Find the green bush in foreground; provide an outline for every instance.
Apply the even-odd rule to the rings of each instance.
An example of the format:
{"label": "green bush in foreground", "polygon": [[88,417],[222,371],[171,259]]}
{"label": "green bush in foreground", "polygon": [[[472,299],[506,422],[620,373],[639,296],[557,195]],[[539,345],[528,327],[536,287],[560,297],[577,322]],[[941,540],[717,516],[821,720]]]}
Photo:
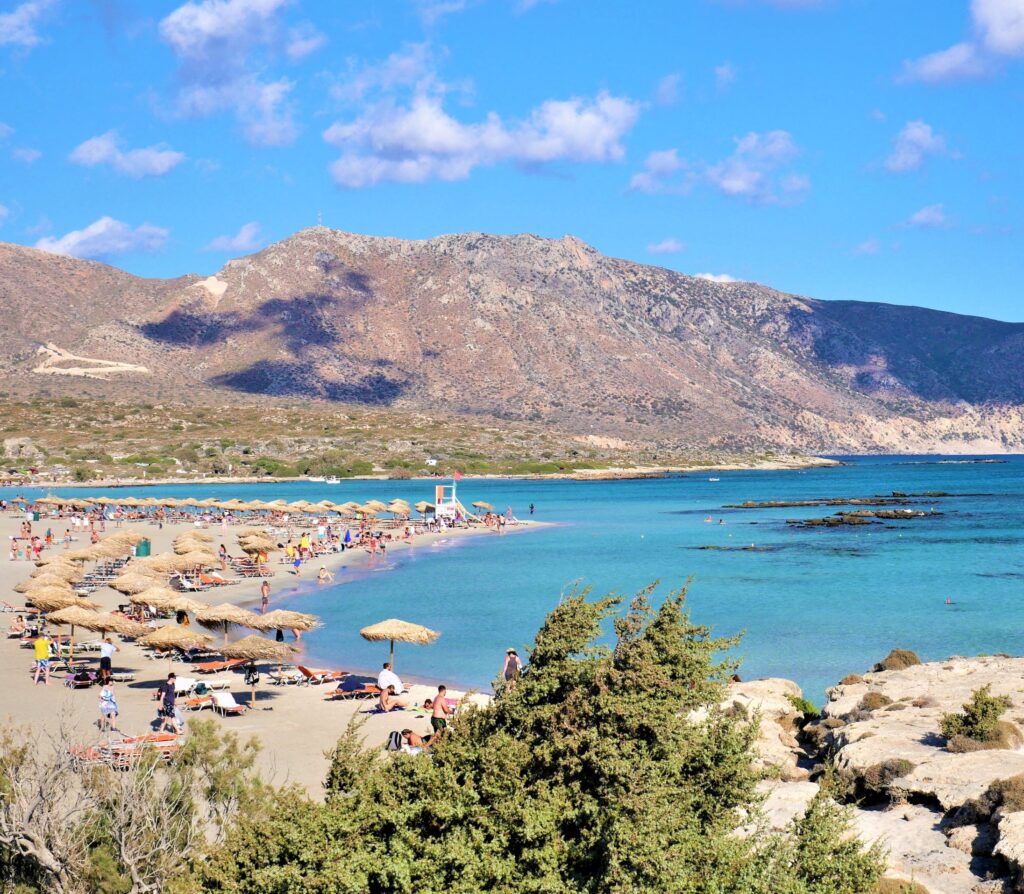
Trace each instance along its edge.
{"label": "green bush in foreground", "polygon": [[[585,590],[563,599],[538,631],[527,671],[514,690],[501,692],[489,707],[463,711],[430,757],[362,751],[359,725],[352,724],[333,751],[325,805],[290,796],[277,799],[258,815],[241,815],[223,842],[195,863],[194,891],[240,894],[352,894],[425,891],[569,894],[615,894],[644,891],[730,894],[859,894],[873,890],[882,872],[882,854],[851,837],[848,813],[826,797],[814,799],[806,815],[778,835],[760,827],[751,750],[757,727],[719,708],[732,665],[716,662],[716,654],[736,641],[711,638],[709,629],[692,624],[683,608],[685,592],[674,593],[655,611],[643,592],[614,621],[614,645],[600,644],[603,623],[619,609],[619,597],[589,601]],[[735,834],[745,824],[756,834]]]}
{"label": "green bush in foreground", "polygon": [[[1000,717],[1011,705],[1011,699],[1007,696],[992,696],[990,684],[973,692],[971,700],[963,705],[963,713],[950,713],[943,716],[940,723],[940,728],[943,736],[950,741],[961,738],[978,743],[996,743],[1001,738]],[[969,750],[967,747],[959,750]]]}

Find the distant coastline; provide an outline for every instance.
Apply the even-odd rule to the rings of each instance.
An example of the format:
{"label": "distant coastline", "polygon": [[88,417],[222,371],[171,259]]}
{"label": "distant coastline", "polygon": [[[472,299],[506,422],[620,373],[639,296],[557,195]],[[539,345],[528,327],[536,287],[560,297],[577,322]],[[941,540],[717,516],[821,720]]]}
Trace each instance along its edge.
{"label": "distant coastline", "polygon": [[[626,480],[663,477],[667,475],[730,471],[781,471],[842,466],[842,461],[819,457],[802,456],[745,463],[741,462],[668,466],[614,467],[539,474],[466,474],[462,476],[465,480],[496,480],[505,479],[528,480]],[[181,476],[140,479],[98,478],[83,482],[54,479],[35,480],[6,485],[10,487],[78,489],[115,488],[135,488],[174,485],[216,485],[309,482],[311,478],[300,476],[209,476],[201,477]],[[395,476],[381,473],[368,475],[353,475],[340,481],[434,481],[447,480],[447,476]]]}

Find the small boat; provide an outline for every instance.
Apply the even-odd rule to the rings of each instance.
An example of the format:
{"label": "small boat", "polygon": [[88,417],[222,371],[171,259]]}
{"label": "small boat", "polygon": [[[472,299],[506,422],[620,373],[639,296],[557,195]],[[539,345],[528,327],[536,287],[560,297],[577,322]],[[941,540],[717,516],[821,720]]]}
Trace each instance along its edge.
{"label": "small boat", "polygon": [[312,482],[323,483],[327,480],[324,476],[315,476],[307,479]]}
{"label": "small boat", "polygon": [[342,480],[336,476],[331,475],[323,479],[325,483],[330,484],[339,484]]}
{"label": "small boat", "polygon": [[719,482],[720,480],[719,478],[715,477],[710,477],[712,478],[708,478],[709,482]]}

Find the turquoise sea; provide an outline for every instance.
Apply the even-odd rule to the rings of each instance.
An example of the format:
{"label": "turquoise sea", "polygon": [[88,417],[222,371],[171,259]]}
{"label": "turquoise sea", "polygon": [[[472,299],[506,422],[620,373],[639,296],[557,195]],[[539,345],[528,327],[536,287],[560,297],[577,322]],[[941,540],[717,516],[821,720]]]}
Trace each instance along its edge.
{"label": "turquoise sea", "polygon": [[[397,644],[397,671],[412,677],[487,688],[499,669],[507,646],[526,647],[546,612],[578,581],[592,585],[597,594],[615,590],[629,594],[653,580],[662,580],[662,594],[693,576],[689,602],[693,618],[723,635],[744,632],[738,651],[743,677],[784,676],[797,680],[813,700],[846,673],[863,671],[896,646],[914,649],[927,659],[991,652],[1024,653],[1024,456],[996,464],[939,464],[936,457],[844,458],[846,466],[806,471],[706,473],[638,481],[463,480],[458,493],[465,505],[481,499],[526,518],[531,501],[536,507],[535,518],[553,525],[517,533],[463,538],[395,553],[372,567],[339,574],[335,585],[319,589],[312,581],[279,590],[271,604],[320,614],[327,626],[304,637],[311,661],[349,669],[378,667],[387,646],[361,640],[358,628],[391,616],[422,623],[443,633],[432,647]],[[57,489],[68,495],[156,494],[274,499],[430,499],[435,481],[415,480],[402,482],[348,481],[333,485],[304,482],[258,485],[183,485],[117,490]],[[921,500],[919,506],[942,514],[870,527],[798,530],[784,524],[787,518],[818,517],[849,507],[725,510],[723,503],[887,495],[893,492],[947,491],[958,496]],[[704,551],[699,546],[756,546],[756,551]]]}

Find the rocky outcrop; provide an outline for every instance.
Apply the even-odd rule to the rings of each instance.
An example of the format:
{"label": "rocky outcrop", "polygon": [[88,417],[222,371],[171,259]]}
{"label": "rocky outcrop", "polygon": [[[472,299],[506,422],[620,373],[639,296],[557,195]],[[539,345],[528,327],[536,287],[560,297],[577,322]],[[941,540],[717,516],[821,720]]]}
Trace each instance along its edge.
{"label": "rocky outcrop", "polygon": [[[800,774],[800,768],[831,761],[837,779],[829,790],[854,800],[856,830],[865,841],[881,840],[887,848],[892,877],[922,884],[930,894],[986,894],[1023,889],[1024,871],[1024,748],[1015,743],[1024,741],[1024,658],[992,656],[920,664],[912,653],[895,651],[882,663],[893,668],[852,675],[828,691],[820,722],[810,725],[797,753],[776,732],[788,722],[781,700],[799,691],[780,680],[749,682],[742,699],[765,705],[764,716],[771,719],[757,745],[762,762],[780,767],[781,781],[764,782],[766,818],[778,828],[800,815],[817,790],[822,778]],[[988,685],[992,695],[1010,698],[1000,724],[1019,735],[1004,740],[1012,746],[953,753],[939,729],[943,715],[960,712],[976,691]]]}
{"label": "rocky outcrop", "polygon": [[798,722],[802,715],[789,699],[803,696],[800,687],[792,681],[778,678],[760,680],[730,684],[723,706],[727,711],[741,711],[746,717],[759,719],[758,737],[755,747],[760,767],[776,769],[783,781],[806,780],[810,775],[804,751],[797,738]]}

